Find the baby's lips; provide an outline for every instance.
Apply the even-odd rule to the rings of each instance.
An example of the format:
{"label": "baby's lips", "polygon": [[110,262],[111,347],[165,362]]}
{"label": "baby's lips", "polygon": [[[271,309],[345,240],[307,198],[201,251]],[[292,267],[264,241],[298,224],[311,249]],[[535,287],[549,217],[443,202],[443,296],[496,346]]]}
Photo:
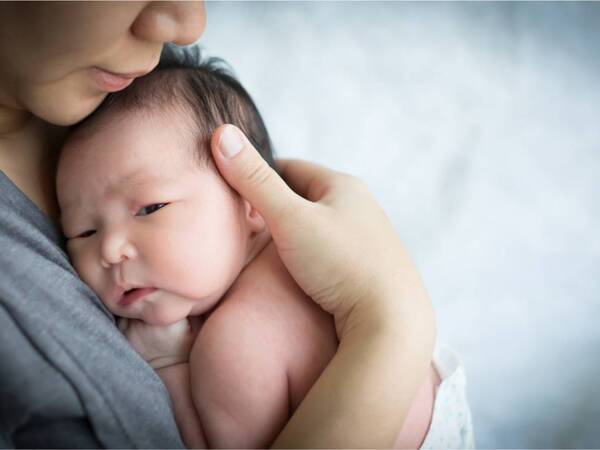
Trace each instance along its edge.
{"label": "baby's lips", "polygon": [[126,291],[125,289],[119,286],[115,286],[107,297],[106,301],[103,300],[104,303],[108,305],[118,305],[121,300],[123,296]]}
{"label": "baby's lips", "polygon": [[125,291],[117,303],[119,306],[126,307],[141,300],[148,295],[152,294],[158,290],[157,288],[149,287],[139,287],[137,288],[133,288]]}

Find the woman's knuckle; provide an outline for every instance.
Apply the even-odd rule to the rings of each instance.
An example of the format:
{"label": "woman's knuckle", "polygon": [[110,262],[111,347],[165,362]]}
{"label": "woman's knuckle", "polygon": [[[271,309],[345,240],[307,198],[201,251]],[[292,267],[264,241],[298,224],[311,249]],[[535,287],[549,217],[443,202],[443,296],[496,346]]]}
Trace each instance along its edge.
{"label": "woman's knuckle", "polygon": [[346,174],[342,174],[342,182],[346,187],[347,189],[359,192],[364,192],[369,190],[367,183],[362,179],[354,175]]}
{"label": "woman's knuckle", "polygon": [[256,187],[261,186],[267,183],[271,175],[270,170],[266,165],[262,164],[257,164],[256,166],[252,167],[246,172],[245,177],[250,184]]}

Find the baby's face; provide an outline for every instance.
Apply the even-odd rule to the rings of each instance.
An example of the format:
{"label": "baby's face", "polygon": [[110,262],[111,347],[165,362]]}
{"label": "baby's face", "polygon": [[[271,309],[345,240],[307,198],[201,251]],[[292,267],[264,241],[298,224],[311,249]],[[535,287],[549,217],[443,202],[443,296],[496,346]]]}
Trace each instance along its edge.
{"label": "baby's face", "polygon": [[83,279],[98,295],[106,306],[116,315],[140,319],[153,324],[169,324],[192,314],[200,314],[213,306],[230,286],[246,263],[250,235],[253,230],[247,219],[248,207],[223,180],[214,167],[200,168],[193,159],[190,139],[185,139],[185,128],[168,121],[161,116],[125,113],[107,120],[91,134],[68,144],[63,151],[58,169],[57,188],[64,234],[68,239],[67,248],[75,268]]}

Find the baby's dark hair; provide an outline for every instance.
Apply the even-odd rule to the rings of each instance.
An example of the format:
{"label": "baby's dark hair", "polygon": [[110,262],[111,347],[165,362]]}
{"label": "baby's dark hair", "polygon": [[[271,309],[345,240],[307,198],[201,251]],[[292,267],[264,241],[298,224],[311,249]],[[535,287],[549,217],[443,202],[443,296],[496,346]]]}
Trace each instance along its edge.
{"label": "baby's dark hair", "polygon": [[122,91],[110,94],[94,113],[74,127],[73,133],[77,134],[86,129],[92,122],[108,113],[148,110],[153,111],[163,111],[175,108],[190,114],[193,119],[195,140],[198,144],[197,159],[200,164],[210,161],[210,140],[214,131],[221,125],[227,123],[235,125],[243,131],[254,146],[271,167],[276,168],[271,141],[259,111],[248,93],[232,74],[227,65],[222,59],[216,58],[203,59],[200,50],[196,47],[181,48],[167,45],[163,50],[159,66],[152,72],[138,79],[129,87]]}

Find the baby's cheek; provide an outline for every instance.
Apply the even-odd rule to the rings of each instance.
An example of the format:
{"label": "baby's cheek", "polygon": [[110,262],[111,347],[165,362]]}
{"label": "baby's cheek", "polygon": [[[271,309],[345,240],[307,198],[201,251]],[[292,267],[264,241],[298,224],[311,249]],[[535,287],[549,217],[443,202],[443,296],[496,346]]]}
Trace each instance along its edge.
{"label": "baby's cheek", "polygon": [[85,249],[72,249],[70,253],[73,266],[80,277],[88,286],[90,286],[99,297],[101,296],[100,287],[101,289],[98,270],[93,268],[98,265],[90,251],[85,251]]}
{"label": "baby's cheek", "polygon": [[208,207],[198,212],[197,208],[188,208],[180,215],[181,210],[172,210],[174,214],[164,215],[165,222],[161,223],[160,239],[146,239],[153,245],[152,260],[152,272],[160,277],[162,282],[180,295],[189,298],[202,298],[220,293],[229,286],[231,279],[235,279],[240,268],[239,260],[244,256],[240,250],[242,245],[237,218],[227,208],[228,204],[222,204],[223,210],[213,211]]}
{"label": "baby's cheek", "polygon": [[69,255],[73,266],[75,270],[81,278],[85,281],[86,277],[86,264],[84,263],[85,259],[81,252],[76,251],[72,250],[69,250]]}
{"label": "baby's cheek", "polygon": [[172,240],[169,245],[164,247],[159,257],[155,259],[153,270],[158,274],[165,285],[173,292],[188,298],[202,298],[213,294],[222,289],[223,279],[221,275],[227,255],[221,252],[215,252],[214,243],[206,242],[198,236],[188,239]]}
{"label": "baby's cheek", "polygon": [[201,240],[202,229],[194,230],[190,230],[190,225],[183,217],[180,223],[169,223],[168,226],[162,226],[159,233],[154,233],[145,240],[151,244],[150,252],[154,267],[165,273],[176,273],[184,269],[189,265],[196,265],[199,253],[202,251]]}

